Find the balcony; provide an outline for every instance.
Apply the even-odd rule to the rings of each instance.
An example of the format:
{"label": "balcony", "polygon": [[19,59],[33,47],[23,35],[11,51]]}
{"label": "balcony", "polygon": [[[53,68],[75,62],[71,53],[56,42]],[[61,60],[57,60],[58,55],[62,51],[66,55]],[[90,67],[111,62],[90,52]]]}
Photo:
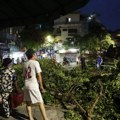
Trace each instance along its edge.
{"label": "balcony", "polygon": [[58,21],[60,22],[54,22],[54,26],[59,25],[76,25],[81,24],[81,21],[77,21],[73,22],[75,21],[71,22],[67,22],[63,21],[62,22]]}

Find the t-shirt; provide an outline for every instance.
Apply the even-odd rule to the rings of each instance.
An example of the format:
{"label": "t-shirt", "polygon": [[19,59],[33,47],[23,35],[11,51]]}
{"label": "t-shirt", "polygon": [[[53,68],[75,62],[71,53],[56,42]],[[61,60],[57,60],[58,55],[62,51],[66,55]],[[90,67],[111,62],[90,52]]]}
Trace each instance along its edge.
{"label": "t-shirt", "polygon": [[24,85],[25,89],[38,90],[39,89],[39,85],[36,77],[36,74],[42,72],[42,70],[41,70],[39,62],[35,60],[30,60],[24,63],[24,67],[23,74],[25,78]]}
{"label": "t-shirt", "polygon": [[97,62],[97,64],[101,64],[102,62],[102,58],[100,57],[98,57]]}

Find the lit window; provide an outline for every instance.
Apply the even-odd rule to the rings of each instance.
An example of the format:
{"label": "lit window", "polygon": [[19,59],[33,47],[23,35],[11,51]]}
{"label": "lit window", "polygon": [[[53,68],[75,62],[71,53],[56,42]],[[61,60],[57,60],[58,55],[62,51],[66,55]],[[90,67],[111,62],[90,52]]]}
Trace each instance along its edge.
{"label": "lit window", "polygon": [[42,25],[40,24],[39,26],[41,30],[42,26]]}
{"label": "lit window", "polygon": [[71,22],[71,18],[68,18],[68,22]]}

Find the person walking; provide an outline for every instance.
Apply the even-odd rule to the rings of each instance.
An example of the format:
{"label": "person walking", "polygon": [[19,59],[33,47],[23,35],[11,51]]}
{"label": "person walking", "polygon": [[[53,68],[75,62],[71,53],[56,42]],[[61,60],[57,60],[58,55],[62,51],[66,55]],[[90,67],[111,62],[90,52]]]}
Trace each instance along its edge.
{"label": "person walking", "polygon": [[16,89],[17,91],[19,88],[17,84],[16,72],[15,71],[12,67],[12,60],[9,58],[5,58],[4,60],[3,58],[2,69],[0,71],[0,94],[2,98],[2,105],[5,115],[6,118],[9,118],[10,116],[11,109],[10,104],[10,93],[14,90]]}
{"label": "person walking", "polygon": [[26,103],[26,107],[29,118],[29,120],[34,120],[32,113],[32,104],[36,104],[37,103],[42,114],[43,118],[43,120],[48,120],[46,113],[43,99],[41,93],[44,93],[45,91],[44,87],[43,86],[41,72],[43,71],[41,70],[39,62],[36,59],[37,57],[34,50],[33,49],[29,49],[26,51],[26,55],[28,59],[28,61],[24,63],[23,73],[24,79],[25,77],[24,84],[24,100]]}

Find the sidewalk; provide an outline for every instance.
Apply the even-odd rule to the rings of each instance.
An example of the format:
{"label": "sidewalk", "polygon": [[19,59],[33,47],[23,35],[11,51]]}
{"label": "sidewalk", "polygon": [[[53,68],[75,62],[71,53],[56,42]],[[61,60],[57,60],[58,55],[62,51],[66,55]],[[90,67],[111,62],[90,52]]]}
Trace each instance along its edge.
{"label": "sidewalk", "polygon": [[[15,109],[14,110],[11,116],[9,117],[11,118],[5,118],[3,117],[3,113],[4,112],[0,111],[0,120],[29,120],[27,114],[25,104],[24,104],[20,106]],[[46,106],[46,110],[48,118],[51,120],[65,120],[64,117],[64,112],[60,109],[54,107]],[[38,106],[33,106],[33,113],[35,120],[43,120],[40,113]]]}

